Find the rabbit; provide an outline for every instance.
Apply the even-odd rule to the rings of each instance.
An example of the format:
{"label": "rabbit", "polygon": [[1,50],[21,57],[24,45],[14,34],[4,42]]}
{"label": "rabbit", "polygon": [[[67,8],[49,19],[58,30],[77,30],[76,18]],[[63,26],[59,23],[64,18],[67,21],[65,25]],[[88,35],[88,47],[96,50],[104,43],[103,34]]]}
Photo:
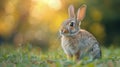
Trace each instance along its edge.
{"label": "rabbit", "polygon": [[86,56],[87,56],[92,59],[92,60],[101,58],[101,49],[99,44],[95,37],[90,33],[89,32],[85,30],[80,28],[81,21],[84,19],[86,12],[87,5],[85,4],[84,4],[78,9],[77,16],[75,16],[74,11],[74,6],[72,5],[69,6],[68,10],[69,18],[66,20],[61,24],[59,32],[61,37],[61,45],[64,52],[67,56],[69,58],[71,58],[75,56],[76,60],[80,60],[84,58]]}

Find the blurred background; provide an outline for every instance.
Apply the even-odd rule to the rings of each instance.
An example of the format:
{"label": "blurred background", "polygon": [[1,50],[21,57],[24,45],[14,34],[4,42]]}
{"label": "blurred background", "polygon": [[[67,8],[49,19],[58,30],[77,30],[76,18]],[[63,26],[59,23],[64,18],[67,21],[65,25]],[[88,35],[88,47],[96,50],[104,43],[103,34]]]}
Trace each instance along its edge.
{"label": "blurred background", "polygon": [[77,11],[77,10],[83,3],[86,4],[87,4],[88,8],[87,9],[87,13],[85,19],[82,21],[81,28],[85,29],[92,33],[95,36],[102,46],[109,47],[111,46],[116,47],[120,47],[120,5],[120,0],[0,0],[0,45],[4,45],[6,44],[13,45],[17,47],[22,46],[28,44],[32,44],[30,45],[38,47],[43,50],[54,49],[55,49],[61,46],[60,45],[59,32],[58,32],[60,25],[64,20],[68,18],[68,6],[71,4],[73,4],[75,8],[76,13]]}

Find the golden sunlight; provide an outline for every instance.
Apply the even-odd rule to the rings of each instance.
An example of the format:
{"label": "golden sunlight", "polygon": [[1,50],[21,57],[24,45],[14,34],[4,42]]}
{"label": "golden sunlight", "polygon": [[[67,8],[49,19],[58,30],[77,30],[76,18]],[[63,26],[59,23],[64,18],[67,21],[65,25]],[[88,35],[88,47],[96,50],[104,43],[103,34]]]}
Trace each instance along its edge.
{"label": "golden sunlight", "polygon": [[39,3],[39,4],[43,3],[51,8],[55,10],[59,10],[62,6],[61,4],[61,0],[32,0],[34,1]]}
{"label": "golden sunlight", "polygon": [[55,10],[59,10],[60,9],[62,5],[61,6],[61,1],[59,0],[43,0],[44,3],[48,4],[49,7],[55,9]]}
{"label": "golden sunlight", "polygon": [[[32,23],[35,23],[31,21],[33,21],[40,20],[38,21],[42,20],[49,20],[50,21],[52,19],[51,14],[53,17],[57,15],[55,13],[58,9],[59,11],[62,7],[62,3],[61,0],[32,0],[32,5],[30,11],[30,16],[32,16],[28,19],[30,19],[30,23],[34,24]],[[49,12],[48,13],[48,11],[49,11]],[[37,23],[37,22],[36,21],[36,23]],[[39,23],[40,22],[38,22],[38,23]]]}

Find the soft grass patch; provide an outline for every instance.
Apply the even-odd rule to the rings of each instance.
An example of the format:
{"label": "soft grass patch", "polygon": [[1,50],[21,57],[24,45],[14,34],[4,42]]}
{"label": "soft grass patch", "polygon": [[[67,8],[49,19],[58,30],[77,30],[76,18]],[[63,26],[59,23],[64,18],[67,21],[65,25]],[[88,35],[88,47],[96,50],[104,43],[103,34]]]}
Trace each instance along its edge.
{"label": "soft grass patch", "polygon": [[87,61],[85,60],[81,60],[77,62],[76,62],[72,60],[68,60],[65,55],[62,49],[60,48],[57,49],[53,51],[42,52],[41,50],[37,50],[40,48],[33,47],[30,45],[31,46],[27,46],[29,45],[17,48],[13,46],[9,45],[4,45],[0,46],[0,67],[119,67],[120,65],[120,50],[119,48],[115,49],[111,48],[102,48],[102,59],[96,60],[92,62],[84,64],[83,63]]}

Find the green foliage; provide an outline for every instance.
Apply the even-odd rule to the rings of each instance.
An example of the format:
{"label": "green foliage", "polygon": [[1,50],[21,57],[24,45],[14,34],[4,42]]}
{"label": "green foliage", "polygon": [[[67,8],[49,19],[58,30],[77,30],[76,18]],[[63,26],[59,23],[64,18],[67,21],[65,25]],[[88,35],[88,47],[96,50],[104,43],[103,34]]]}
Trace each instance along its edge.
{"label": "green foliage", "polygon": [[[119,55],[120,49],[115,49],[111,48],[107,49],[106,48],[102,48],[102,59],[96,60],[92,62],[88,63],[84,60],[81,60],[77,62],[76,61],[68,60],[67,60],[65,55],[62,49],[60,48],[56,50],[52,51],[45,52],[39,51],[36,52],[35,49],[36,51],[36,46],[35,48],[27,46],[28,47],[24,47],[16,48],[12,46],[0,46],[0,67],[118,67],[120,64],[119,65],[120,61],[120,53]],[[38,52],[40,53],[37,53]]]}

